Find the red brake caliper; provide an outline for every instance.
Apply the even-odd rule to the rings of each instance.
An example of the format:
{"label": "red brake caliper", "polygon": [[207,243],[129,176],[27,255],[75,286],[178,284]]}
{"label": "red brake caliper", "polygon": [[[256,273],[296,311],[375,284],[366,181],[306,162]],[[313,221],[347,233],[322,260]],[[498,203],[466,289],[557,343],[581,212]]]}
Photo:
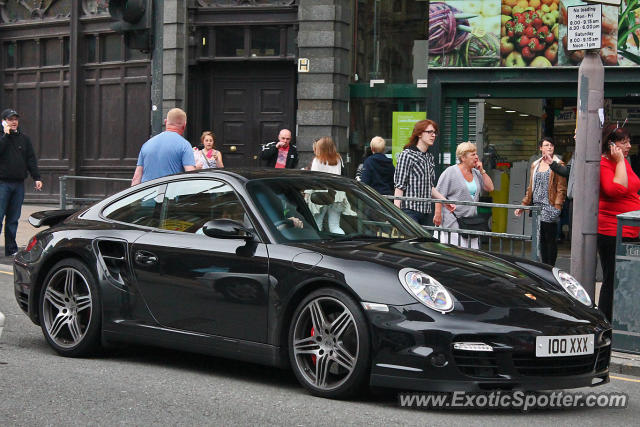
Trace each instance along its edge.
{"label": "red brake caliper", "polygon": [[[316,357],[315,355],[311,355],[312,361],[315,366],[316,363]],[[313,326],[311,329],[311,336],[314,336],[315,335],[315,331]]]}

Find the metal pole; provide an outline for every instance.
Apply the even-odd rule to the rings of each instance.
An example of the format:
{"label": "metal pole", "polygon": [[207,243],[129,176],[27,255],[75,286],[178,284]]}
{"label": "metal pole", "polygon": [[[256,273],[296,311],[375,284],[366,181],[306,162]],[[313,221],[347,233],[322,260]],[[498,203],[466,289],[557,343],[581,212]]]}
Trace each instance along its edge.
{"label": "metal pole", "polygon": [[60,191],[59,189],[60,199],[60,209],[66,209],[66,180],[64,176],[60,176],[62,177],[59,177],[59,185]]}
{"label": "metal pole", "polygon": [[[81,57],[80,52],[81,39],[80,34],[81,29],[80,16],[81,12],[80,9],[81,5],[79,0],[72,0],[72,6],[70,24],[70,46],[69,69],[70,74],[69,81],[70,104],[69,109],[71,124],[69,138],[69,160],[67,174],[76,175],[79,171],[79,145],[78,130],[80,121],[83,120],[82,113],[79,108],[80,96],[79,90],[82,90],[81,69],[79,62]],[[72,191],[75,196],[76,187],[72,182]],[[81,117],[78,117],[79,113]]]}
{"label": "metal pole", "polygon": [[532,210],[532,214],[531,249],[531,254],[530,258],[535,261],[539,261],[538,252],[538,242],[539,238],[538,234],[539,212],[538,210]]}
{"label": "metal pole", "polygon": [[599,110],[603,108],[604,100],[604,68],[597,52],[589,51],[585,56],[579,69],[578,84],[578,118],[575,157],[572,168],[576,168],[574,175],[574,202],[571,248],[572,248],[570,272],[583,286],[594,301],[595,294],[595,283],[597,251],[597,231],[601,148],[601,125],[599,117]]}
{"label": "metal pole", "polygon": [[163,35],[164,9],[164,2],[155,0],[153,3],[153,39],[152,62],[151,102],[152,106],[151,111],[151,131],[152,135],[156,135],[162,132],[163,104]]}

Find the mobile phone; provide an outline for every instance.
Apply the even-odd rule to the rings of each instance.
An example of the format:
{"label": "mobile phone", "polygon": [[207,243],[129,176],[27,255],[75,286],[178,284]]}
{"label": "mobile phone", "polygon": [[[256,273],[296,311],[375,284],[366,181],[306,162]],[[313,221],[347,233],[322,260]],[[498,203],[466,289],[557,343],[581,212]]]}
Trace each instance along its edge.
{"label": "mobile phone", "polygon": [[5,125],[6,127],[8,123],[4,120],[2,122],[2,126],[4,129]]}

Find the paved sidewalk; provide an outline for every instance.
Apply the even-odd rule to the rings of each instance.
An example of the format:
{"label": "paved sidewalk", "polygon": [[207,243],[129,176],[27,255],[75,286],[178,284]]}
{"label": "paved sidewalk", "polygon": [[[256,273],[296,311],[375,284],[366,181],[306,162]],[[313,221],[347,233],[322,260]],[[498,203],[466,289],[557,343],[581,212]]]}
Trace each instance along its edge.
{"label": "paved sidewalk", "polygon": [[[59,205],[35,205],[25,204],[22,206],[21,217],[19,223],[16,237],[16,241],[19,247],[22,248],[26,246],[33,235],[35,235],[39,230],[33,227],[28,221],[30,215],[35,212],[46,210],[58,209]],[[2,230],[2,234],[0,237],[0,264],[12,264],[12,257],[4,257],[4,230]]]}
{"label": "paved sidewalk", "polygon": [[[58,209],[58,205],[23,205],[22,214],[20,220],[16,239],[19,247],[23,247],[27,245],[32,236],[39,231],[28,223],[28,217],[34,212],[46,210]],[[613,352],[611,360],[610,370],[612,375],[619,374],[635,376],[640,376],[640,355],[636,355],[624,353]],[[560,245],[557,264],[558,267],[568,269],[570,262],[570,253],[567,245]],[[0,269],[7,271],[12,271],[12,257],[4,257],[4,246],[0,247]],[[601,280],[601,273],[599,267],[597,280]],[[1,244],[4,243],[3,237],[0,237]]]}

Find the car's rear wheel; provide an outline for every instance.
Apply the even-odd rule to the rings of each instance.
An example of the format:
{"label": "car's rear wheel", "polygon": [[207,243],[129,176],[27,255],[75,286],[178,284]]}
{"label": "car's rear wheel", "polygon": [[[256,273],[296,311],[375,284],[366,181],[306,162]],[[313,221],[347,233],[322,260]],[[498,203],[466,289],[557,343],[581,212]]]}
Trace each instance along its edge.
{"label": "car's rear wheel", "polygon": [[289,355],[294,372],[300,383],[314,395],[329,398],[346,398],[358,392],[365,384],[369,372],[370,342],[366,319],[357,303],[347,294],[336,289],[325,288],[314,291],[302,300],[295,311],[289,333]]}
{"label": "car's rear wheel", "polygon": [[39,303],[39,312],[43,334],[50,345],[61,355],[71,357],[90,355],[99,348],[101,320],[99,292],[93,275],[83,263],[75,259],[66,259],[57,263],[50,271],[45,279],[41,292]]}

